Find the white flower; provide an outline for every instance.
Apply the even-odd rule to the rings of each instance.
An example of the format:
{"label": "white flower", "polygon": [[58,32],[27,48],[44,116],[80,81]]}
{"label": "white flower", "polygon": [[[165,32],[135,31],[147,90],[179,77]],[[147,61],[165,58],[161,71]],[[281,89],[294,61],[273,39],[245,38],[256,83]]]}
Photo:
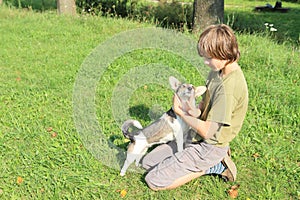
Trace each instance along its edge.
{"label": "white flower", "polygon": [[278,30],[275,28],[271,27],[270,30],[272,32],[276,32]]}

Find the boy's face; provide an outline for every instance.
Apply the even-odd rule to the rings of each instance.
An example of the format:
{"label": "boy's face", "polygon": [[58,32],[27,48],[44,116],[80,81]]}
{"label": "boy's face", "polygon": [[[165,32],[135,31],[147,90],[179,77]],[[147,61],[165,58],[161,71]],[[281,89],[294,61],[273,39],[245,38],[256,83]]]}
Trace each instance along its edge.
{"label": "boy's face", "polygon": [[204,57],[204,64],[205,64],[210,67],[213,71],[218,71],[224,68],[227,61],[225,60],[221,60],[214,58],[210,58]]}

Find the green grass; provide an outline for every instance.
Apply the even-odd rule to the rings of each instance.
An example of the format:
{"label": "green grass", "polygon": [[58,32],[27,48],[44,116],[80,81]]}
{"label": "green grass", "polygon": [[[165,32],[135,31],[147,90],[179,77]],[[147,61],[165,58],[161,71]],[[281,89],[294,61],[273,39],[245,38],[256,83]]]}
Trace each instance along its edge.
{"label": "green grass", "polygon": [[[224,23],[229,24],[237,31],[245,33],[264,33],[266,30],[265,23],[273,24],[273,27],[277,29],[277,31],[271,33],[274,40],[282,43],[290,42],[288,43],[299,45],[300,41],[300,21],[298,20],[300,12],[300,2],[293,3],[282,1],[282,7],[291,9],[287,13],[273,12],[257,12],[253,10],[257,6],[264,6],[268,3],[274,6],[276,1],[252,0],[226,0],[225,4]],[[148,0],[121,1],[117,0],[110,0],[107,4],[105,3],[101,6],[94,3],[91,11],[84,10],[89,8],[85,8],[86,4],[77,2],[77,12],[90,12],[95,15],[112,16],[126,16],[143,22],[147,21],[152,22],[156,22],[158,26],[176,28],[180,30],[190,30],[192,25],[193,5],[194,0],[163,0],[158,3],[154,3]],[[4,3],[9,6],[13,6],[17,8],[25,8],[30,10],[41,11],[56,9],[56,0],[44,0],[40,1],[24,0],[3,0]],[[180,3],[185,2],[184,6]],[[126,5],[121,2],[127,2]],[[130,7],[130,1],[132,4]]]}
{"label": "green grass", "polygon": [[230,0],[225,0],[225,17],[226,23],[230,24],[236,30],[244,32],[248,32],[252,33],[265,31],[265,23],[274,24],[274,27],[278,30],[275,32],[273,32],[273,38],[280,42],[289,42],[293,44],[299,44],[300,40],[300,23],[298,19],[300,12],[300,4],[294,3],[282,2],[282,7],[291,9],[286,13],[274,12],[258,12],[253,10],[257,6],[265,6],[267,2],[274,6],[276,1],[272,2],[264,1],[252,1]]}
{"label": "green grass", "polygon": [[[130,173],[121,178],[118,170],[109,167],[85,148],[84,143],[74,124],[73,97],[74,84],[83,62],[93,49],[116,34],[132,29],[149,26],[149,25],[126,20],[84,16],[71,18],[58,16],[52,12],[37,13],[0,7],[0,33],[1,37],[0,66],[0,161],[0,197],[4,199],[120,199],[120,190],[125,189],[129,192],[124,199],[228,199],[227,190],[233,183],[225,183],[218,178],[208,176],[199,178],[177,189],[170,191],[154,192],[149,189],[143,180],[143,174]],[[299,182],[300,173],[299,168],[299,93],[300,55],[298,46],[288,43],[278,44],[266,34],[245,34],[238,34],[242,57],[240,62],[248,82],[250,99],[248,114],[241,132],[231,145],[234,160],[238,168],[239,199],[296,199],[300,197]],[[202,78],[188,72],[194,68],[181,58],[169,52],[152,49],[143,49],[128,53],[117,59],[107,68],[97,85],[96,98],[97,117],[105,138],[121,148],[125,148],[127,142],[123,137],[112,113],[112,92],[118,82],[131,68],[152,63],[161,63],[171,67],[185,76],[188,81],[196,85],[203,84]],[[171,91],[156,84],[146,84],[134,92],[130,99],[131,116],[140,120],[145,124],[151,123],[147,111],[155,104],[160,104],[163,110],[169,108],[172,95]],[[22,177],[23,183],[17,183],[17,177]],[[289,25],[286,29],[290,31],[295,27]],[[188,35],[196,41],[197,36]],[[57,133],[56,137],[52,136],[53,132]],[[52,131],[47,129],[53,127]]]}

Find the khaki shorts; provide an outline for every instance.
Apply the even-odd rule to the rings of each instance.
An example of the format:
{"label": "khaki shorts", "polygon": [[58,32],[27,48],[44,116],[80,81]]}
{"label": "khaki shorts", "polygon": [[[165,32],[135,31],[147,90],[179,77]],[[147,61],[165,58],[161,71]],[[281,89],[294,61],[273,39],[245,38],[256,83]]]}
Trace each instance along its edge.
{"label": "khaki shorts", "polygon": [[207,170],[220,162],[227,154],[229,147],[218,147],[203,142],[195,144],[190,144],[181,152],[176,152],[177,150],[176,142],[170,142],[170,143],[161,145],[157,147],[145,156],[142,161],[142,165],[148,172],[145,179],[150,188],[164,188],[169,186],[175,181],[180,178],[190,173],[203,171]]}

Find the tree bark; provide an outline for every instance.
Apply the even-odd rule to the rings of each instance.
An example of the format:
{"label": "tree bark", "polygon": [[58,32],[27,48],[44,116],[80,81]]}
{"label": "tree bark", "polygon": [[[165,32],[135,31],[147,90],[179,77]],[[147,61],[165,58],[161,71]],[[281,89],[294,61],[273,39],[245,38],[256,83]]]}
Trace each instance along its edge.
{"label": "tree bark", "polygon": [[198,32],[202,30],[206,27],[213,24],[223,23],[224,17],[224,0],[194,0],[193,24],[193,32]]}
{"label": "tree bark", "polygon": [[76,15],[76,7],[75,0],[57,0],[57,9],[59,14],[72,15]]}

